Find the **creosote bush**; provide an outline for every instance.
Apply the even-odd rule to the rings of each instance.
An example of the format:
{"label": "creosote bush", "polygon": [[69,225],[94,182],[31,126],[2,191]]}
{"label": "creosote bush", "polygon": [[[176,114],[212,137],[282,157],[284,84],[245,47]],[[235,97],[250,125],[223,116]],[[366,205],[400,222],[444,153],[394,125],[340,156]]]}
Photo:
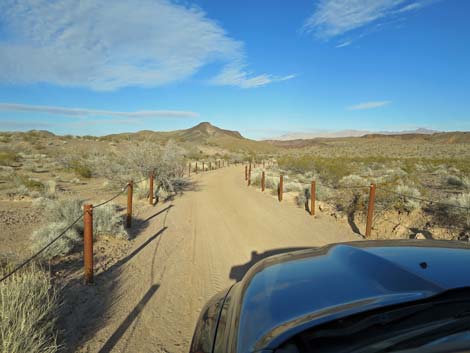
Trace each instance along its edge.
{"label": "creosote bush", "polygon": [[420,201],[413,198],[420,198],[421,194],[418,189],[412,186],[409,186],[401,184],[396,187],[395,191],[400,194],[402,194],[411,197],[397,197],[395,204],[395,209],[410,212],[420,207]]}
{"label": "creosote bush", "polygon": [[457,222],[465,224],[467,228],[470,228],[470,193],[464,193],[451,197],[447,202],[449,206],[447,211],[451,216],[455,218],[455,222]]}
{"label": "creosote bush", "polygon": [[[31,247],[34,252],[38,251],[61,233],[79,217],[83,214],[83,201],[78,199],[64,200],[59,201],[47,199],[39,199],[33,206],[45,208],[50,223],[44,226],[33,233],[31,239]],[[93,220],[94,236],[99,236],[104,235],[127,239],[128,234],[123,225],[123,219],[118,211],[118,206],[109,203],[93,209]],[[41,254],[41,258],[48,259],[58,256],[63,256],[72,252],[75,247],[81,243],[83,231],[83,221],[79,220],[70,230]]]}
{"label": "creosote bush", "polygon": [[[6,280],[0,283],[0,352],[11,353],[37,352],[44,353],[56,353],[59,349],[57,342],[57,332],[55,327],[58,307],[58,295],[51,283],[49,275],[33,264],[14,274]],[[5,274],[13,267],[7,266],[0,269],[0,277]]]}

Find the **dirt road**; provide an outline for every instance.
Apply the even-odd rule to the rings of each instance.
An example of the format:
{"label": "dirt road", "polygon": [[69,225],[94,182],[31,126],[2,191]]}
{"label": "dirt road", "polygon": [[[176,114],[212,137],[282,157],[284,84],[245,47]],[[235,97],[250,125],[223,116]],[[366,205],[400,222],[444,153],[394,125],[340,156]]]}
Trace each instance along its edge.
{"label": "dirt road", "polygon": [[[292,205],[279,204],[272,196],[247,188],[243,179],[243,167],[233,166],[192,177],[198,187],[171,202],[153,207],[149,206],[138,216],[143,220],[128,255],[115,266],[97,277],[96,286],[92,289],[95,302],[94,309],[79,315],[96,315],[96,322],[81,328],[87,337],[78,351],[103,353],[114,352],[187,352],[195,324],[202,306],[213,294],[240,279],[250,266],[263,257],[293,248],[319,246],[334,242],[359,239],[348,228],[323,215],[315,218],[308,216],[305,211]],[[80,320],[74,315],[70,320]]]}

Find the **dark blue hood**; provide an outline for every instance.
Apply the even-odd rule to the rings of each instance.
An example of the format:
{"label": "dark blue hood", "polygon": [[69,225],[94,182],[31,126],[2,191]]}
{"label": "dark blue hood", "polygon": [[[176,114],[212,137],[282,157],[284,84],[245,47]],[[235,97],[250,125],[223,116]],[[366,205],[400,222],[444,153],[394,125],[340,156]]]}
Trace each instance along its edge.
{"label": "dark blue hood", "polygon": [[252,268],[241,283],[242,296],[238,328],[237,351],[242,353],[265,349],[272,349],[289,337],[312,326],[374,308],[427,298],[450,289],[470,287],[470,247],[462,243],[433,241],[395,241],[393,242],[360,242],[341,244],[319,249],[294,252],[265,259]]}

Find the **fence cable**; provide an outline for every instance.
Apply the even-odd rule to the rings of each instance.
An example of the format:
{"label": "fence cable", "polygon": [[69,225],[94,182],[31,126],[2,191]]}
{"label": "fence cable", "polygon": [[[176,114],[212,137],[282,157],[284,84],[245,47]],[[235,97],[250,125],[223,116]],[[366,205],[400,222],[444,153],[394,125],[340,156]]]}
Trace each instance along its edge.
{"label": "fence cable", "polygon": [[377,185],[377,189],[382,191],[400,196],[405,198],[412,199],[431,204],[439,205],[447,207],[451,207],[463,209],[469,211],[470,207],[467,207],[458,205],[450,204],[422,198],[410,195],[402,194],[389,189],[378,186]]}
{"label": "fence cable", "polygon": [[93,208],[97,208],[102,206],[112,201],[118,197],[126,191],[129,185],[130,184],[126,184],[126,186],[122,188],[119,192],[109,199],[95,206],[93,206]]}
{"label": "fence cable", "polygon": [[83,216],[83,214],[81,214],[78,218],[67,227],[56,237],[39,251],[22,263],[0,279],[0,283],[2,282],[11,276],[25,266],[42,253],[47,249],[54,243],[66,234]]}
{"label": "fence cable", "polygon": [[[58,240],[64,236],[75,224],[83,218],[83,214],[82,214],[76,219],[68,226],[56,237],[45,246],[29,258],[23,262],[7,274],[0,278],[0,283],[7,279],[22,268],[28,264],[46,250],[53,244]],[[121,189],[118,193],[109,199],[93,207],[93,208],[97,208],[102,206],[112,201],[125,192],[129,185],[128,183],[126,186]]]}

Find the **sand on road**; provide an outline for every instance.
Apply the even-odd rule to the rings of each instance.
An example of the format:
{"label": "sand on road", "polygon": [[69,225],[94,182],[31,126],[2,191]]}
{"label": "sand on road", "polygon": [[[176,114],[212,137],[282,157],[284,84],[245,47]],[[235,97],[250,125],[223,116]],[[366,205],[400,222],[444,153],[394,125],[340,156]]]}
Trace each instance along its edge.
{"label": "sand on road", "polygon": [[187,352],[198,316],[202,307],[211,296],[240,279],[250,266],[263,257],[292,249],[321,246],[330,243],[360,239],[348,227],[325,215],[311,217],[301,208],[277,202],[268,192],[262,193],[246,186],[242,166],[232,166],[192,176],[196,188],[171,201],[153,207],[149,205],[139,217],[147,222],[138,231],[128,254],[118,262],[119,270],[104,271],[96,280],[94,288],[89,289],[93,294],[95,305],[90,305],[88,311],[78,308],[70,313],[69,324],[86,316],[88,320],[94,315],[93,323],[86,323],[77,329],[77,339],[84,339],[76,351],[105,353],[112,352]]}

